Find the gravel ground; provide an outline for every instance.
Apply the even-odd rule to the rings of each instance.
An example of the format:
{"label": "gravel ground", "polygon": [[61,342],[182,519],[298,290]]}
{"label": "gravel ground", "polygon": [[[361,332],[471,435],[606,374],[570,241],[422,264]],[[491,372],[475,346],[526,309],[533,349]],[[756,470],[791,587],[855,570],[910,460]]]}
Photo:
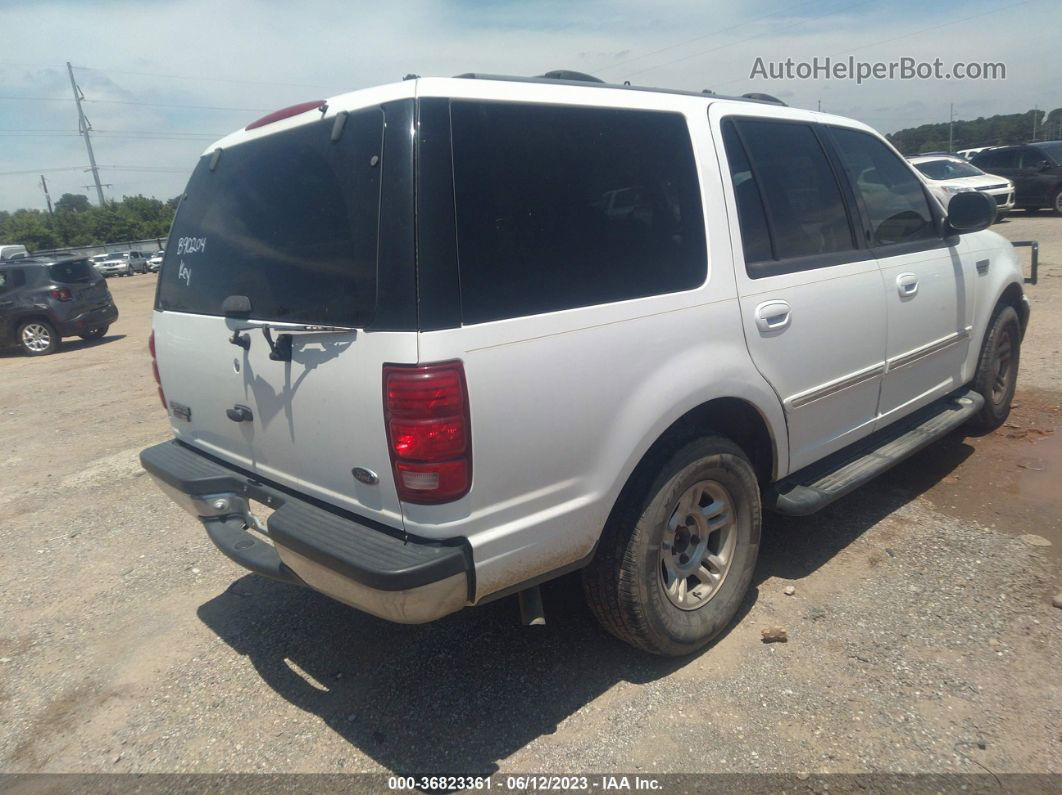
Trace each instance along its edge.
{"label": "gravel ground", "polygon": [[[111,281],[122,316],[105,341],[69,343],[60,354],[38,360],[0,354],[0,616],[0,770],[5,772],[384,771],[434,773],[641,771],[648,772],[1062,772],[1062,613],[1050,601],[1061,588],[1058,417],[1062,386],[1057,365],[1062,328],[1062,217],[1016,218],[995,227],[1013,239],[1041,239],[1042,284],[1028,290],[1034,303],[1013,427],[984,438],[950,438],[815,517],[768,517],[761,561],[741,619],[712,648],[686,660],[661,660],[633,651],[600,631],[583,605],[577,581],[569,577],[546,588],[547,627],[521,628],[510,599],[418,627],[388,624],[310,592],[250,576],[216,552],[197,523],[176,509],[138,470],[138,449],[168,435],[145,351],[154,276]],[[770,625],[787,629],[788,643],[763,644],[759,632]]]}

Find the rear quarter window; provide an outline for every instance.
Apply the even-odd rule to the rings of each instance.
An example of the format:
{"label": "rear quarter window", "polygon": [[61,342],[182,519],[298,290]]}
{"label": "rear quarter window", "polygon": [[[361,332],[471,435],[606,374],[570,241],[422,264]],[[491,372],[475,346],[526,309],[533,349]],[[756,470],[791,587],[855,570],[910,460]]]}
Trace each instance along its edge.
{"label": "rear quarter window", "polygon": [[470,324],[692,289],[704,282],[708,266],[698,177],[686,119],[678,113],[492,102],[455,101],[451,103],[455,204],[463,322]]}

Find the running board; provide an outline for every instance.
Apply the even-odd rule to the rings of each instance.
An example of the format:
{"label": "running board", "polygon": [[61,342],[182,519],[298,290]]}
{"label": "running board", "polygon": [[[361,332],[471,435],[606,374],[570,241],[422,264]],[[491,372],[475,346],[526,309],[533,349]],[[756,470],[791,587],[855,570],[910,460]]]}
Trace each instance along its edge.
{"label": "running board", "polygon": [[962,425],[982,408],[984,400],[980,394],[971,390],[963,390],[933,403],[896,423],[767,487],[764,492],[764,506],[785,515],[803,516],[816,512]]}

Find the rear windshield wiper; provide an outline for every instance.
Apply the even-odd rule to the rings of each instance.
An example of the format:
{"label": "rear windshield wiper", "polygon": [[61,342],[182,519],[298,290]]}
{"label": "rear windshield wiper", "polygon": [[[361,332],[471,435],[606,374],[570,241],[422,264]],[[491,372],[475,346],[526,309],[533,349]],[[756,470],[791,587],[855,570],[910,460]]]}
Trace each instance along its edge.
{"label": "rear windshield wiper", "polygon": [[[232,327],[233,334],[229,341],[233,344],[248,350],[250,346],[250,337],[242,332],[260,328],[270,348],[270,359],[277,361],[291,361],[293,333],[305,334],[326,333],[356,333],[357,329],[353,327],[252,319],[249,316],[252,310],[250,300],[245,296],[234,295],[226,298],[222,305],[222,312],[227,319],[237,321]],[[281,332],[274,341],[271,331]]]}

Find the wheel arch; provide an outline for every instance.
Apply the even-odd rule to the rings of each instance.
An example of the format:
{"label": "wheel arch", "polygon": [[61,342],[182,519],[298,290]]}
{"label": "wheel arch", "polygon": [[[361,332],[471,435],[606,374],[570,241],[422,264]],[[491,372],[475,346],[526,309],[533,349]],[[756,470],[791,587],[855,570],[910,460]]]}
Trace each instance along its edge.
{"label": "wheel arch", "polygon": [[693,407],[674,420],[646,449],[627,477],[610,511],[610,519],[616,512],[629,509],[632,500],[637,499],[640,491],[669,457],[690,441],[710,435],[724,436],[737,444],[748,456],[761,486],[779,477],[783,464],[779,459],[784,452],[764,412],[748,399],[733,397],[716,397]]}
{"label": "wheel arch", "polygon": [[43,322],[50,326],[58,335],[59,333],[55,322],[47,313],[35,310],[29,310],[25,312],[15,315],[10,322],[10,336],[17,344],[18,340],[18,332],[22,325],[26,323],[34,320]]}
{"label": "wheel arch", "polygon": [[1005,286],[993,307],[991,317],[995,317],[1003,306],[1012,306],[1016,311],[1019,317],[1023,337],[1029,320],[1029,307],[1024,298],[1024,293],[1020,284],[1012,281]]}

